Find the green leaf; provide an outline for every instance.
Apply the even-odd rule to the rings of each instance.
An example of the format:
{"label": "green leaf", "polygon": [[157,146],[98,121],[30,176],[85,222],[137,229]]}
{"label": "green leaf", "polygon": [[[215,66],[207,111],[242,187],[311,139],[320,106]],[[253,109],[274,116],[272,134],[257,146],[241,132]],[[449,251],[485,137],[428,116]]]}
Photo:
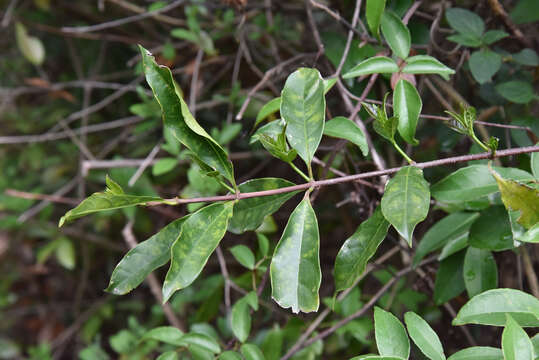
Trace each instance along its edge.
{"label": "green leaf", "polygon": [[257,115],[254,126],[255,127],[261,122],[269,116],[279,111],[281,103],[281,97],[278,97],[271,100],[264,105],[260,110]]}
{"label": "green leaf", "polygon": [[190,348],[194,345],[199,347],[209,352],[216,354],[221,352],[221,349],[219,345],[216,340],[209,336],[204,334],[196,333],[187,333],[182,337],[182,341]]}
{"label": "green leaf", "polygon": [[323,79],[317,69],[301,68],[290,75],[287,79],[281,94],[282,98],[280,112],[287,125],[286,130],[286,136],[291,146],[305,162],[309,166],[321,140],[324,128],[326,103],[325,102]]}
{"label": "green leaf", "polygon": [[468,236],[469,229],[474,221],[479,217],[479,213],[470,213],[458,212],[449,215],[439,221],[427,231],[417,247],[415,253],[413,260],[413,267],[417,266],[422,259],[428,254],[443,247],[445,245],[455,240],[463,237],[467,238]]}
{"label": "green leaf", "polygon": [[[449,175],[431,187],[433,197],[438,201],[450,204],[451,203],[475,200],[497,192],[499,191],[496,181],[492,176],[489,176],[489,170],[487,165],[472,165],[460,169]],[[533,180],[533,176],[525,171],[514,168],[505,168],[493,167],[499,174],[505,178],[521,181],[529,180]]]}
{"label": "green leaf", "polygon": [[158,176],[166,173],[174,169],[178,162],[179,161],[175,158],[167,157],[168,158],[163,158],[158,160],[153,166],[152,169],[152,173],[154,176]]}
{"label": "green leaf", "polygon": [[511,316],[507,314],[507,321],[506,326],[502,334],[502,349],[505,360],[534,360],[534,355],[533,346],[531,341],[527,334]]}
{"label": "green leaf", "polygon": [[324,95],[328,93],[333,87],[336,83],[337,82],[337,78],[326,78],[328,79],[323,79],[324,91]]}
{"label": "green leaf", "polygon": [[197,44],[199,41],[197,34],[193,32],[186,29],[180,28],[176,28],[171,30],[170,34],[174,37],[192,42],[192,43]]}
{"label": "green leaf", "polygon": [[326,122],[324,129],[324,135],[332,137],[340,138],[348,140],[358,146],[365,157],[368,155],[369,150],[365,135],[361,129],[353,122],[346,117],[338,116]]}
{"label": "green leaf", "polygon": [[186,344],[182,340],[184,333],[176,327],[170,326],[163,326],[152,329],[147,332],[142,336],[141,341],[146,340],[155,340],[169,344],[179,346],[183,346]]}
{"label": "green leaf", "polygon": [[317,311],[319,304],[318,292],[321,281],[321,274],[319,252],[320,246],[318,224],[315,212],[312,208],[308,197],[303,199],[290,216],[281,238],[275,250],[271,263],[270,270],[272,290],[272,296],[279,305],[284,308],[292,308],[293,313]]}
{"label": "green leaf", "polygon": [[428,213],[430,201],[429,183],[424,179],[422,170],[416,167],[410,166],[405,166],[387,183],[381,202],[381,207],[383,215],[407,242],[412,246],[412,237],[414,229],[417,224],[425,219]]}
{"label": "green leaf", "polygon": [[[103,192],[98,192],[93,194],[84,200],[76,207],[65,214],[59,221],[59,227],[61,227],[64,223],[93,213],[129,207],[139,205],[145,205],[149,202],[155,202],[153,201],[163,202],[164,200],[158,197],[129,195],[123,193],[121,187],[110,179],[107,180],[108,188]],[[113,187],[110,187],[111,183]]]}
{"label": "green leaf", "polygon": [[521,211],[520,217],[516,220],[519,224],[523,225],[527,230],[539,222],[539,191],[535,188],[517,182],[512,180],[507,180],[503,178],[495,171],[491,169],[491,175],[495,178],[501,193],[502,200],[506,208],[515,211]]}
{"label": "green leaf", "polygon": [[274,327],[268,332],[263,341],[261,345],[261,348],[266,359],[269,360],[277,360],[280,358],[282,350],[284,337],[284,331],[279,328],[280,327],[274,325]]}
{"label": "green leaf", "polygon": [[361,275],[364,271],[368,261],[375,253],[378,247],[385,237],[389,228],[389,224],[382,214],[380,207],[378,207],[370,218],[360,224],[354,234],[345,241],[338,253],[335,262],[334,274],[336,291],[340,291],[350,287]]}
{"label": "green leaf", "polygon": [[41,40],[35,37],[28,35],[25,27],[22,23],[18,22],[15,25],[15,31],[16,41],[19,49],[25,58],[34,65],[39,66],[44,62],[45,58],[45,49]]}
{"label": "green leaf", "polygon": [[539,66],[539,57],[536,52],[532,49],[527,48],[522,50],[518,53],[514,54],[511,55],[514,61],[522,65],[529,66]]}
{"label": "green leaf", "polygon": [[484,49],[473,52],[469,59],[469,64],[471,72],[474,78],[478,83],[482,84],[488,82],[492,81],[492,76],[496,74],[500,68],[502,63],[502,57],[498,54],[488,49]]}
{"label": "green leaf", "polygon": [[240,347],[240,350],[245,359],[246,360],[265,360],[265,358],[262,352],[258,346],[254,344],[246,343]]}
{"label": "green leaf", "polygon": [[402,70],[403,73],[416,74],[437,74],[444,78],[445,80],[449,80],[449,75],[455,74],[455,71],[445,65],[435,58],[427,55],[418,55],[406,59],[406,64]]}
{"label": "green leaf", "polygon": [[[532,172],[536,179],[537,180],[539,181],[539,152],[535,152],[531,154],[531,168]],[[539,142],[538,144],[535,145],[539,145]]]}
{"label": "green leaf", "polygon": [[409,82],[406,80],[402,79],[397,82],[393,96],[394,114],[398,119],[398,130],[403,139],[413,145],[417,145],[419,142],[415,138],[416,129],[422,107],[422,101],[415,87]]}
{"label": "green leaf", "polygon": [[448,360],[504,360],[502,350],[497,348],[484,346],[475,346],[477,347],[472,347],[461,350],[455,353],[448,358]]}
{"label": "green leaf", "polygon": [[536,97],[532,85],[528,82],[515,80],[502,83],[495,86],[496,91],[502,96],[506,99],[512,102],[520,104],[527,104]]}
{"label": "green leaf", "polygon": [[167,67],[157,65],[153,56],[143,47],[139,46],[141,52],[143,63],[143,67],[146,79],[162,109],[164,125],[169,128],[174,137],[192,151],[196,157],[230,181],[234,185],[235,183],[232,164],[223,148],[201,127],[191,114],[185,102],[180,95],[180,91],[178,86],[175,82],[170,71]]}
{"label": "green leaf", "polygon": [[156,360],[178,360],[179,358],[177,352],[173,350],[162,353],[162,354],[157,357]]}
{"label": "green leaf", "polygon": [[257,231],[256,233],[258,244],[258,246],[260,253],[263,257],[267,256],[269,249],[269,241],[267,237],[263,234]]}
{"label": "green leaf", "polygon": [[255,263],[255,258],[253,253],[250,248],[244,245],[237,245],[229,249],[234,257],[240,264],[248,269],[253,270]]}
{"label": "green leaf", "polygon": [[394,73],[399,71],[398,66],[394,60],[388,57],[382,56],[375,56],[362,61],[342,76],[345,79],[353,78],[365,75],[368,75],[376,73]]}
{"label": "green leaf", "polygon": [[224,351],[218,358],[218,359],[223,360],[243,360],[243,359],[238,352],[232,351]]}
{"label": "green leaf", "polygon": [[433,298],[437,306],[443,304],[461,294],[465,290],[465,286],[463,278],[463,273],[464,253],[460,252],[441,261],[440,266],[436,274],[434,293]]}
{"label": "green leaf", "polygon": [[405,329],[402,323],[392,314],[376,306],[374,310],[375,331],[376,345],[381,356],[391,356],[408,359],[410,352],[410,343]]}
{"label": "green leaf", "polygon": [[475,38],[480,39],[483,34],[485,25],[481,17],[474,13],[468,10],[460,8],[451,8],[446,11],[446,18],[451,28],[462,34],[467,36],[471,38]]}
{"label": "green leaf", "polygon": [[381,27],[383,35],[394,54],[400,58],[405,59],[408,57],[410,51],[411,41],[411,37],[409,29],[407,27],[398,16],[393,12],[387,10],[382,14]]}
{"label": "green leaf", "polygon": [[140,284],[151,272],[167,263],[171,255],[170,250],[174,242],[179,238],[183,224],[188,217],[183,217],[172,222],[148,239],[140,243],[128,252],[117,265],[113,272],[108,286],[105,291],[118,295],[123,295],[129,292]]}
{"label": "green leaf", "polygon": [[371,34],[379,39],[380,37],[380,32],[379,28],[386,4],[386,0],[367,0],[366,5],[366,17],[368,26]]}
{"label": "green leaf", "polygon": [[490,251],[476,248],[469,246],[465,254],[463,271],[464,281],[469,298],[471,298],[478,294],[488,290],[493,289],[498,287],[498,271],[496,263]]}
{"label": "green leaf", "polygon": [[469,233],[465,233],[463,236],[455,238],[449,241],[442,249],[438,257],[438,261],[441,261],[458,252],[464,249],[468,246],[468,239]]}
{"label": "green leaf", "polygon": [[[254,310],[258,309],[258,305],[256,293],[251,292],[236,302],[232,308],[231,313],[230,322],[232,331],[236,337],[241,343],[245,342],[249,335],[251,327],[251,316],[249,312],[249,306],[251,306]],[[252,299],[254,296],[254,305]]]}
{"label": "green leaf", "polygon": [[398,357],[388,356],[368,355],[363,355],[355,357],[354,357],[349,360],[403,360],[402,358]]}
{"label": "green leaf", "polygon": [[535,334],[531,339],[531,341],[534,348],[535,359],[537,360],[539,357],[539,333]]}
{"label": "green leaf", "polygon": [[59,242],[55,250],[55,255],[57,260],[60,265],[69,270],[74,270],[76,263],[76,256],[75,249],[71,240],[65,237],[61,237]]}
{"label": "green leaf", "polygon": [[[257,229],[262,223],[265,217],[277,211],[285,202],[298,193],[298,190],[280,194],[242,199],[237,202],[234,206],[234,214],[230,220],[228,230],[233,233],[240,234],[246,231]],[[276,189],[296,185],[286,180],[278,178],[260,178],[246,181],[238,186],[239,193],[245,193]]]}
{"label": "green leaf", "polygon": [[481,39],[477,37],[473,37],[465,34],[457,33],[458,34],[451,35],[446,38],[448,40],[459,44],[464,46],[473,47],[479,47],[483,44],[482,43]]}
{"label": "green leaf", "polygon": [[171,264],[166,276],[163,286],[163,297],[165,303],[171,297],[174,292],[190,285],[199,275],[206,263],[209,257],[213,252],[226,232],[228,221],[232,215],[234,201],[223,203],[215,203],[207,206],[190,215],[188,219],[183,223],[181,233],[179,237],[172,246],[171,251]]}
{"label": "green leaf", "polygon": [[482,42],[487,45],[489,45],[500,40],[509,36],[509,34],[504,31],[498,30],[490,30],[486,32],[485,32],[482,38]]}
{"label": "green leaf", "polygon": [[533,296],[518,290],[501,288],[486,291],[477,295],[468,301],[460,310],[452,323],[453,325],[476,324],[499,326],[504,326],[506,322],[505,314],[508,314],[522,326],[534,327],[539,326],[539,300]]}
{"label": "green leaf", "polygon": [[522,242],[539,243],[539,223],[538,223],[533,226],[520,237],[517,240]]}
{"label": "green leaf", "polygon": [[472,225],[470,229],[468,241],[470,245],[477,248],[498,251],[510,249],[514,247],[510,223],[508,215],[505,209],[501,206],[492,206],[481,212],[480,216]]}
{"label": "green leaf", "polygon": [[405,313],[404,318],[409,334],[412,339],[424,355],[433,360],[445,360],[445,357],[442,345],[438,337],[434,331],[425,320],[415,313],[410,311],[410,312]]}

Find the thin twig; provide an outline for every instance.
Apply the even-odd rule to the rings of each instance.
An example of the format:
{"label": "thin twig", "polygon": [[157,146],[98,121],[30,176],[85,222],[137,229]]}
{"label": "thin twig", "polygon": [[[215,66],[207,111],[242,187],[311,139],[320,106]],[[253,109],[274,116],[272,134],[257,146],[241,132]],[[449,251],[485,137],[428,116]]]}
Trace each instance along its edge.
{"label": "thin twig", "polygon": [[150,164],[154,159],[161,148],[161,141],[159,141],[150,152],[146,158],[145,158],[131,178],[129,179],[128,184],[129,187],[132,187],[140,177],[145,170]]}
{"label": "thin twig", "polygon": [[222,275],[224,279],[225,283],[224,293],[226,310],[227,310],[227,314],[229,314],[231,309],[231,301],[230,292],[231,282],[227,268],[225,259],[222,251],[220,247],[221,246],[217,246],[216,251],[217,256]]}
{"label": "thin twig", "polygon": [[89,26],[75,27],[63,27],[61,31],[68,33],[84,33],[96,31],[119,26],[124,25],[130,23],[139,21],[149,17],[153,17],[158,14],[171,10],[183,4],[186,0],[177,0],[162,8],[153,11],[140,14],[112,21],[94,25]]}

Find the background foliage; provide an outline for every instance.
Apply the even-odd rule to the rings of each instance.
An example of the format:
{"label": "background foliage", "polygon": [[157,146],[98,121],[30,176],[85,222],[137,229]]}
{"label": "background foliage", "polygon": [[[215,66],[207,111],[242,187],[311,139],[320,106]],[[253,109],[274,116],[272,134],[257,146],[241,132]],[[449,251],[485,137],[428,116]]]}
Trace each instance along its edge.
{"label": "background foliage", "polygon": [[[538,270],[539,215],[537,134],[538,7],[536,1],[291,1],[123,1],[8,0],[1,2],[0,121],[0,358],[5,359],[191,359],[347,359],[352,357],[379,359],[533,359],[539,357],[539,295]],[[285,188],[296,184],[306,184],[285,192],[239,200],[241,194]],[[435,160],[479,153],[486,154],[439,162]],[[364,178],[344,178],[353,174],[366,174]]]}

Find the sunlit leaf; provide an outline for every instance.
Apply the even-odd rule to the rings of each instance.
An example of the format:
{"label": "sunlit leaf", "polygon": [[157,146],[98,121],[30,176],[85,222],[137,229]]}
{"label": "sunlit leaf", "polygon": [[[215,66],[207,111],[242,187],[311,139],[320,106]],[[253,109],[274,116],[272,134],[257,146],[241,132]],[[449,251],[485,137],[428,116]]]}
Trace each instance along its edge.
{"label": "sunlit leaf", "polygon": [[286,136],[292,148],[296,150],[299,156],[309,165],[317,149],[323,134],[325,118],[325,110],[326,106],[324,94],[324,86],[322,78],[317,69],[301,68],[290,75],[287,79],[281,94],[281,105],[280,112],[287,125],[286,130]]}
{"label": "sunlit leaf", "polygon": [[395,13],[386,10],[382,16],[381,25],[382,32],[388,44],[395,55],[402,59],[406,59],[409,55],[411,43],[411,37],[409,29]]}
{"label": "sunlit leaf", "polygon": [[281,102],[281,97],[278,97],[271,100],[265,104],[264,105],[260,110],[257,115],[254,126],[255,127],[261,122],[268,117],[273,114],[279,111]]}
{"label": "sunlit leaf", "polygon": [[342,76],[345,79],[353,78],[365,75],[368,75],[378,73],[394,73],[399,71],[398,65],[396,63],[393,59],[383,56],[374,56],[376,57],[371,57],[361,62],[355,66]]}
{"label": "sunlit leaf", "polygon": [[242,245],[237,245],[229,249],[229,250],[237,261],[242,265],[248,269],[253,270],[255,263],[255,259],[254,255],[249,247]]}
{"label": "sunlit leaf", "polygon": [[449,75],[455,74],[455,71],[445,65],[435,58],[427,55],[415,55],[417,56],[410,57],[406,59],[406,64],[402,70],[403,73],[416,74],[437,74],[444,78],[445,80],[449,80]]}
{"label": "sunlit leaf", "polygon": [[392,356],[407,359],[410,353],[410,343],[405,329],[402,323],[392,314],[376,306],[374,310],[375,331],[376,345],[381,356]]}
{"label": "sunlit leaf", "polygon": [[317,311],[319,304],[318,290],[321,282],[321,274],[319,254],[319,233],[316,215],[310,204],[309,198],[304,198],[292,213],[284,230],[281,238],[276,248],[272,259],[270,272],[271,276],[272,296],[279,305],[284,308],[292,308],[293,313]]}
{"label": "sunlit leaf", "polygon": [[386,0],[367,0],[366,5],[366,15],[367,23],[369,27],[371,34],[378,38],[380,37],[379,30],[380,25],[383,13],[385,8]]}
{"label": "sunlit leaf", "polygon": [[171,249],[171,264],[166,276],[163,286],[163,297],[165,302],[171,297],[174,292],[190,285],[199,275],[206,263],[209,257],[213,252],[226,232],[228,222],[232,214],[234,202],[227,202],[225,203],[215,203],[207,206],[190,215],[188,219],[183,223],[180,236],[174,243]]}
{"label": "sunlit leaf", "polygon": [[33,64],[39,66],[44,62],[45,58],[45,49],[42,42],[38,38],[28,35],[26,29],[22,23],[18,22],[15,25],[15,32],[17,44],[21,52],[25,58]]}
{"label": "sunlit leaf", "polygon": [[511,316],[507,314],[507,321],[506,326],[502,334],[502,349],[505,360],[534,360],[534,353],[532,343],[527,334]]}
{"label": "sunlit leaf", "polygon": [[255,292],[251,292],[236,302],[232,308],[230,318],[230,323],[232,331],[238,340],[242,343],[246,341],[249,335],[251,327],[251,316],[249,312],[249,306],[254,310],[258,310],[258,301],[257,296]]}
{"label": "sunlit leaf", "polygon": [[485,346],[475,346],[477,347],[472,347],[461,350],[455,353],[448,358],[448,360],[504,360],[502,350],[498,348],[489,347]]}
{"label": "sunlit leaf", "polygon": [[524,292],[514,289],[499,288],[483,292],[470,299],[459,311],[452,323],[453,325],[476,324],[499,326],[504,326],[506,322],[506,314],[508,314],[522,326],[532,327],[539,326],[539,300],[533,296]]}
{"label": "sunlit leaf", "polygon": [[427,322],[415,313],[413,312],[406,312],[404,318],[408,332],[414,342],[424,355],[433,360],[446,360],[441,342],[437,335]]}
{"label": "sunlit leaf", "polygon": [[414,229],[417,224],[425,219],[428,213],[430,202],[430,194],[428,182],[424,179],[422,170],[416,167],[410,166],[405,166],[387,183],[381,203],[381,207],[383,215],[407,242],[412,246],[412,237]]}

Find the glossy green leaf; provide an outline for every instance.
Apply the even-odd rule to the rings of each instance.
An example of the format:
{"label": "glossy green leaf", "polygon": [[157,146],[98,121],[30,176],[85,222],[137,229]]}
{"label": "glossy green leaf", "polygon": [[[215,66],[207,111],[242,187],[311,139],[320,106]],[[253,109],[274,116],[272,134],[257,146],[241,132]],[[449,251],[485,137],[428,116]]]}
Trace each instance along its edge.
{"label": "glossy green leaf", "polygon": [[188,219],[183,223],[180,236],[174,243],[171,249],[171,264],[166,276],[163,286],[163,297],[165,303],[171,297],[174,292],[190,285],[199,275],[206,263],[208,259],[220,242],[226,231],[228,222],[232,214],[234,202],[227,202],[225,203],[215,203],[207,206],[190,215]]}
{"label": "glossy green leaf", "polygon": [[407,242],[412,246],[412,237],[414,229],[417,224],[425,219],[428,213],[430,202],[430,194],[428,182],[424,179],[422,170],[416,167],[410,166],[405,166],[387,183],[381,202],[381,207],[383,215]]}
{"label": "glossy green leaf", "polygon": [[398,130],[403,139],[412,145],[416,145],[419,143],[415,136],[416,129],[422,107],[422,101],[415,87],[409,81],[402,79],[398,81],[393,94],[394,115],[398,118]]}
{"label": "glossy green leaf", "polygon": [[[299,192],[294,191],[280,194],[242,199],[237,202],[234,206],[234,214],[230,220],[228,230],[233,233],[240,234],[246,231],[257,229],[262,223],[265,217],[277,211],[285,202]],[[286,180],[277,178],[261,178],[249,180],[239,185],[238,188],[241,193],[245,193],[276,189],[296,185]]]}
{"label": "glossy green leaf", "polygon": [[489,45],[494,43],[509,36],[509,34],[504,31],[498,30],[488,30],[483,34],[482,41],[484,44]]}
{"label": "glossy green leaf", "polygon": [[409,29],[395,13],[386,10],[382,16],[381,23],[381,27],[383,35],[394,54],[400,58],[405,59],[408,57],[410,51],[411,41],[411,37]]}
{"label": "glossy green leaf", "polygon": [[284,331],[279,328],[279,327],[274,325],[274,327],[268,332],[263,341],[261,345],[261,348],[266,359],[269,360],[276,360],[280,359],[281,354],[283,345],[284,335]]}
{"label": "glossy green leaf", "polygon": [[378,73],[394,73],[399,71],[398,65],[394,60],[388,57],[382,56],[375,56],[362,61],[342,76],[345,79],[353,78],[365,75],[368,75]]}
{"label": "glossy green leaf", "polygon": [[156,358],[156,360],[177,360],[179,359],[178,354],[176,351],[171,350],[163,353]]}
{"label": "glossy green leaf", "polygon": [[384,217],[379,206],[370,218],[360,224],[354,234],[345,241],[338,253],[336,258],[334,272],[336,291],[341,291],[353,285],[354,283],[364,271],[368,261],[375,253],[378,247],[385,237],[389,228],[389,224]]}
{"label": "glossy green leaf", "polygon": [[257,231],[256,235],[257,235],[258,246],[260,253],[263,257],[267,256],[269,249],[269,240],[266,235]]}
{"label": "glossy green leaf", "polygon": [[317,218],[308,198],[304,198],[291,214],[280,240],[275,250],[272,260],[270,270],[272,290],[272,296],[279,305],[284,308],[292,308],[293,313],[317,311],[319,304],[318,292],[321,281],[321,274],[319,254],[320,241]]}
{"label": "glossy green leaf", "polygon": [[472,38],[476,38],[480,39],[482,37],[484,30],[484,23],[480,16],[468,10],[460,8],[451,8],[446,11],[446,18],[451,28],[464,35],[466,35]]}
{"label": "glossy green leaf", "polygon": [[197,333],[187,333],[182,337],[182,341],[189,347],[193,345],[200,347],[205,350],[212,353],[216,354],[221,352],[220,346],[215,339],[205,334]]}
{"label": "glossy green leaf", "polygon": [[215,358],[214,354],[211,352],[202,347],[195,344],[188,345],[188,349],[191,355],[193,360],[214,360]]}
{"label": "glossy green leaf", "polygon": [[417,247],[415,251],[415,255],[413,259],[413,266],[417,266],[422,259],[428,254],[441,248],[452,241],[463,237],[467,238],[468,236],[469,229],[474,221],[479,217],[479,213],[472,213],[458,212],[449,215],[439,221],[435,224],[427,231]]}
{"label": "glossy green leaf", "polygon": [[253,270],[255,263],[255,258],[253,253],[250,248],[244,245],[237,245],[229,249],[232,254],[237,261],[242,265],[248,269]]}
{"label": "glossy green leaf", "polygon": [[502,350],[498,348],[483,346],[475,346],[477,347],[472,347],[461,350],[455,353],[448,358],[448,360],[504,360]]}
{"label": "glossy green leaf", "polygon": [[501,66],[502,62],[502,56],[488,49],[483,49],[474,52],[469,59],[469,64],[471,72],[475,80],[480,84],[482,84],[491,81],[493,75],[497,73]]}
{"label": "glossy green leaf", "polygon": [[436,278],[435,283],[433,299],[437,305],[443,304],[461,294],[465,289],[465,284],[463,278],[463,274],[464,252],[459,252],[441,261],[440,266],[436,274]]}
{"label": "glossy green leaf", "polygon": [[490,251],[482,249],[478,249],[471,246],[467,248],[466,255],[465,254],[463,271],[464,281],[469,298],[474,296],[487,290],[493,289],[498,287],[498,271],[496,263]]}
{"label": "glossy green leaf", "polygon": [[532,344],[534,349],[535,359],[537,360],[539,357],[539,333],[536,333],[531,339]]}
{"label": "glossy green leaf", "polygon": [[147,205],[145,203],[157,201],[163,202],[164,200],[158,197],[148,196],[140,196],[124,194],[120,186],[107,177],[107,187],[105,191],[95,193],[85,199],[76,207],[67,212],[59,221],[59,227],[61,227],[64,223],[93,213],[129,207],[139,205]]}
{"label": "glossy green leaf", "polygon": [[18,22],[15,25],[15,35],[17,44],[19,49],[23,55],[28,61],[37,66],[41,65],[45,59],[45,49],[41,40],[35,37],[28,35],[27,31],[25,27],[22,23]]}
{"label": "glossy green leaf", "polygon": [[501,206],[492,206],[481,212],[480,216],[473,224],[470,229],[468,241],[470,245],[477,248],[498,251],[510,249],[514,247],[511,227],[508,215],[505,209]]}
{"label": "glossy green leaf", "polygon": [[180,95],[180,91],[178,86],[175,82],[169,69],[156,63],[154,57],[143,47],[139,46],[143,62],[143,68],[147,81],[162,109],[164,124],[178,140],[193,152],[200,160],[219,173],[233,184],[235,184],[232,164],[223,148],[201,127],[190,112],[185,102]]}
{"label": "glossy green leaf", "polygon": [[518,241],[534,243],[539,243],[539,223],[538,223],[533,226],[521,236],[517,239]]}
{"label": "glossy green leaf", "polygon": [[378,38],[380,37],[380,25],[382,17],[386,4],[386,0],[367,0],[366,5],[366,17],[368,26],[370,31],[372,35]]}
{"label": "glossy green leaf", "polygon": [[178,164],[178,160],[176,158],[169,157],[160,159],[153,165],[152,170],[152,175],[157,176],[164,174],[174,169],[177,164]]}
{"label": "glossy green leaf", "polygon": [[184,333],[176,327],[170,326],[162,326],[153,329],[149,331],[144,334],[141,340],[148,340],[150,339],[155,340],[169,344],[179,346],[183,346],[186,344],[182,340]]}
{"label": "glossy green leaf", "polygon": [[404,359],[408,359],[410,352],[410,343],[405,329],[402,323],[392,314],[376,306],[374,310],[375,332],[375,336],[378,352],[383,356],[390,356],[399,357]]}
{"label": "glossy green leaf", "polygon": [[[448,203],[462,202],[479,199],[499,191],[496,181],[490,174],[487,165],[473,165],[459,169],[438,182],[431,187],[432,195],[437,201]],[[533,176],[525,171],[514,168],[504,168],[494,167],[494,170],[498,172],[502,177],[518,181],[533,180]]]}
{"label": "glossy green leaf", "polygon": [[461,236],[450,240],[442,249],[437,259],[441,261],[458,252],[464,249],[468,246],[468,239],[469,233],[466,233]]}
{"label": "glossy green leaf", "polygon": [[425,320],[415,313],[410,311],[410,312],[405,313],[404,318],[409,335],[424,355],[433,360],[445,360],[445,356],[442,345],[437,335]]}
{"label": "glossy green leaf", "polygon": [[348,140],[358,146],[361,150],[364,156],[367,156],[369,151],[368,144],[365,135],[361,129],[353,122],[346,117],[338,116],[326,122],[324,129],[324,135],[332,137],[340,138]]}
{"label": "glossy green leaf", "polygon": [[512,102],[519,104],[527,104],[536,97],[535,91],[530,83],[524,81],[514,80],[499,84],[495,86],[496,92],[506,99]]}
{"label": "glossy green leaf", "polygon": [[511,316],[507,314],[507,321],[506,326],[502,334],[502,349],[504,357],[504,360],[534,360],[534,355],[533,346],[531,341],[527,334]]}
{"label": "glossy green leaf", "polygon": [[445,80],[449,80],[449,75],[455,74],[455,71],[445,65],[435,58],[427,55],[417,55],[406,59],[406,64],[402,70],[403,73],[416,74],[437,74],[444,78]]}
{"label": "glossy green leaf", "polygon": [[520,216],[516,221],[527,229],[530,228],[539,222],[539,192],[536,188],[525,185],[512,180],[507,180],[500,176],[496,171],[491,169],[491,175],[495,178],[501,193],[502,200],[506,208],[515,211],[520,211]]}
{"label": "glossy green leaf", "polygon": [[323,79],[324,91],[324,95],[326,94],[333,88],[337,81],[337,78],[333,77],[335,78],[329,78]]}
{"label": "glossy green leaf", "polygon": [[290,75],[287,79],[281,94],[281,115],[287,124],[286,131],[286,136],[291,146],[305,162],[309,166],[321,140],[324,128],[326,103],[325,102],[323,79],[317,69],[304,68],[300,68]]}
{"label": "glossy green leaf", "polygon": [[245,359],[246,360],[265,360],[265,358],[262,352],[258,346],[254,344],[246,343],[240,347],[240,350]]}
{"label": "glossy green leaf", "polygon": [[238,340],[242,343],[246,341],[249,335],[251,327],[251,316],[249,310],[249,306],[254,310],[258,310],[258,301],[257,296],[255,292],[251,292],[236,302],[232,308],[230,318],[230,323],[232,331]]}
{"label": "glossy green leaf", "polygon": [[219,355],[218,359],[221,360],[243,360],[243,359],[239,353],[234,351],[226,351]]}
{"label": "glossy green leaf", "polygon": [[372,355],[363,355],[355,357],[354,357],[348,360],[403,360],[403,358],[390,356]]}
{"label": "glossy green leaf", "polygon": [[276,97],[265,104],[260,110],[257,115],[254,126],[255,127],[261,122],[269,116],[279,111],[281,102],[281,97]]}
{"label": "glossy green leaf", "polygon": [[170,250],[174,242],[179,238],[183,224],[187,217],[183,217],[172,222],[148,239],[140,243],[128,252],[117,265],[112,273],[110,281],[106,291],[118,295],[123,295],[129,292],[140,284],[151,272],[165,264],[170,260],[171,255]]}
{"label": "glossy green leaf", "polygon": [[539,326],[539,300],[533,296],[524,292],[514,289],[499,288],[497,289],[489,290],[477,295],[468,301],[460,310],[452,323],[453,325],[476,324],[499,326],[504,326],[506,322],[506,314],[508,314],[522,326]]}

